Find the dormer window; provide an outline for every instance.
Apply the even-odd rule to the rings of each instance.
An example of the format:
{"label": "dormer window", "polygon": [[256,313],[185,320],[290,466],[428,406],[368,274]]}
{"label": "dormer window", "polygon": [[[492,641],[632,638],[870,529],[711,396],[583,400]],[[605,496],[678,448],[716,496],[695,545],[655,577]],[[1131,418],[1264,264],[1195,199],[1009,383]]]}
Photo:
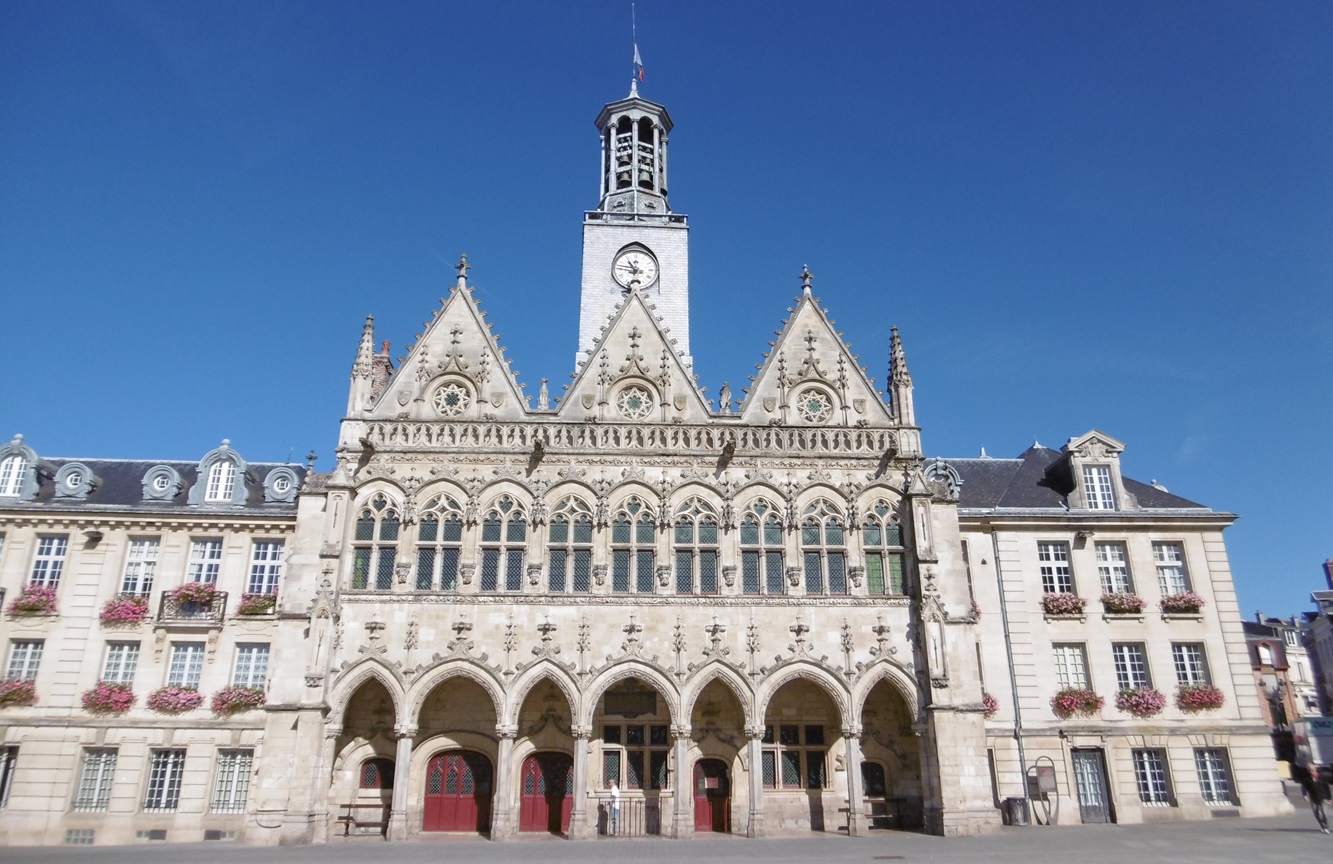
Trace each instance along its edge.
{"label": "dormer window", "polygon": [[18,497],[21,491],[23,474],[25,466],[25,461],[22,455],[11,455],[0,461],[0,496],[7,497]]}
{"label": "dormer window", "polygon": [[205,502],[230,502],[233,494],[235,478],[235,467],[233,463],[227,460],[219,460],[209,468],[205,497]]}
{"label": "dormer window", "polygon": [[1085,497],[1088,509],[1101,510],[1115,510],[1115,503],[1110,466],[1103,465],[1084,465],[1082,471]]}

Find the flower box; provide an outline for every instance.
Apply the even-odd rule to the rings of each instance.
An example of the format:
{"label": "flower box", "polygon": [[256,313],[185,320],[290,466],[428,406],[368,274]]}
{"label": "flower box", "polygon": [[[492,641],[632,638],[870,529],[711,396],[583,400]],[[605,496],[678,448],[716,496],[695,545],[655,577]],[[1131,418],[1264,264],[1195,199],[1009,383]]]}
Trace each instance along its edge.
{"label": "flower box", "polygon": [[155,712],[167,714],[178,714],[190,711],[199,707],[203,700],[203,696],[194,688],[168,686],[159,689],[150,694],[146,701],[147,707]]}
{"label": "flower box", "polygon": [[141,594],[122,594],[107,601],[103,606],[99,616],[103,625],[112,626],[136,626],[143,622],[149,612],[149,603],[147,595]]}
{"label": "flower box", "polygon": [[1139,718],[1148,718],[1158,715],[1166,705],[1166,698],[1160,691],[1150,687],[1121,690],[1116,695],[1115,704],[1118,709]]}
{"label": "flower box", "polygon": [[1000,707],[997,699],[991,694],[986,691],[983,695],[982,703],[984,708],[983,714],[986,719],[992,719],[998,712]]}
{"label": "flower box", "polygon": [[1051,707],[1056,716],[1065,719],[1075,715],[1082,716],[1091,716],[1097,714],[1103,707],[1104,699],[1089,688],[1067,688],[1058,692],[1051,700]]}
{"label": "flower box", "polygon": [[277,594],[243,594],[237,608],[237,615],[246,616],[268,615],[273,613],[276,607]]}
{"label": "flower box", "polygon": [[12,707],[28,707],[35,704],[37,700],[35,685],[33,681],[20,679],[7,679],[0,682],[0,709]]}
{"label": "flower box", "polygon": [[1193,592],[1183,592],[1162,596],[1159,606],[1162,612],[1168,614],[1198,614],[1207,603],[1202,597]]}
{"label": "flower box", "polygon": [[133,706],[136,700],[129,684],[114,682],[99,682],[97,686],[83,693],[81,699],[82,707],[91,714],[102,716],[124,714]]}
{"label": "flower box", "polygon": [[14,616],[45,615],[54,615],[57,611],[57,597],[56,588],[52,586],[30,585],[24,587],[22,591],[10,604],[7,610],[9,615]]}
{"label": "flower box", "polygon": [[202,582],[189,582],[179,586],[167,593],[176,604],[194,603],[202,606],[211,605],[216,598],[217,590],[213,584]]}
{"label": "flower box", "polygon": [[220,716],[229,715],[262,707],[267,699],[264,689],[230,686],[216,692],[213,696],[211,702],[211,709],[214,714]]}
{"label": "flower box", "polygon": [[1044,614],[1051,616],[1075,616],[1085,614],[1086,600],[1078,595],[1066,592],[1042,594],[1041,604]]}
{"label": "flower box", "polygon": [[974,598],[971,602],[971,609],[973,618],[979,620],[982,615],[982,610],[978,602]]}
{"label": "flower box", "polygon": [[1179,685],[1176,692],[1176,705],[1182,711],[1188,713],[1196,713],[1220,709],[1225,701],[1225,696],[1219,688],[1208,684],[1199,684],[1195,685]]}
{"label": "flower box", "polygon": [[1100,598],[1105,614],[1140,614],[1146,608],[1147,602],[1137,595],[1127,592],[1104,592]]}
{"label": "flower box", "polygon": [[212,624],[221,623],[224,616],[227,594],[218,590],[210,583],[188,583],[177,588],[162,594],[159,615],[160,620],[187,623],[197,623]]}

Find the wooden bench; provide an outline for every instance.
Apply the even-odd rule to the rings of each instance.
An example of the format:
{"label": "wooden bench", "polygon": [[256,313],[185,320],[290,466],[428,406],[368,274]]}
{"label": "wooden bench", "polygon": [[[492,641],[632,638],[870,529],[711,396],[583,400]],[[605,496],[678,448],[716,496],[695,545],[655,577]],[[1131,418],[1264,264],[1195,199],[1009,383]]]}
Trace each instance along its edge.
{"label": "wooden bench", "polygon": [[346,803],[341,805],[343,812],[336,821],[344,827],[343,837],[350,837],[354,828],[359,835],[372,833],[364,829],[372,829],[381,836],[387,836],[390,806],[382,803]]}

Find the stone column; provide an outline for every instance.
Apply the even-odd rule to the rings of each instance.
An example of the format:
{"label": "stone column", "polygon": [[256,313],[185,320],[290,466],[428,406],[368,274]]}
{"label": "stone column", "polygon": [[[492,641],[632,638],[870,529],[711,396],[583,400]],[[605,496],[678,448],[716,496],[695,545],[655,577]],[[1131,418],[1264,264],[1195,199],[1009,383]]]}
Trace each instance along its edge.
{"label": "stone column", "polygon": [[406,840],[408,836],[408,820],[407,816],[410,781],[410,770],[413,748],[413,739],[417,731],[414,726],[400,725],[394,732],[397,739],[394,771],[395,775],[388,831],[388,840]]}
{"label": "stone column", "polygon": [[749,806],[747,836],[753,838],[764,837],[764,794],[762,752],[762,741],[764,734],[764,724],[746,728],[749,768]]}
{"label": "stone column", "polygon": [[848,807],[848,836],[861,836],[866,830],[861,771],[862,754],[859,742],[860,728],[855,725],[849,725],[842,730],[846,749],[846,764]]}
{"label": "stone column", "polygon": [[673,757],[675,764],[672,805],[672,819],[671,836],[678,839],[690,837],[693,833],[692,794],[693,767],[688,764],[689,755],[690,729],[689,725],[678,725],[672,727],[671,733],[673,738]]}
{"label": "stone column", "polygon": [[592,728],[588,726],[575,726],[571,731],[574,741],[573,774],[573,785],[574,794],[569,831],[569,838],[575,840],[586,840],[592,837],[588,819],[588,806],[589,796],[587,770],[589,743]]}
{"label": "stone column", "polygon": [[662,180],[660,160],[661,156],[661,127],[654,123],[653,130],[653,167],[652,190],[658,194],[662,194]]}
{"label": "stone column", "polygon": [[513,748],[517,730],[516,726],[508,725],[497,725],[496,732],[499,743],[492,806],[491,840],[504,840],[514,834],[512,789],[513,761]]}
{"label": "stone column", "polygon": [[608,139],[614,134],[612,128],[608,127],[603,133],[601,137],[601,152],[599,201],[606,196],[608,188],[608,174],[614,170],[614,165],[608,159]]}

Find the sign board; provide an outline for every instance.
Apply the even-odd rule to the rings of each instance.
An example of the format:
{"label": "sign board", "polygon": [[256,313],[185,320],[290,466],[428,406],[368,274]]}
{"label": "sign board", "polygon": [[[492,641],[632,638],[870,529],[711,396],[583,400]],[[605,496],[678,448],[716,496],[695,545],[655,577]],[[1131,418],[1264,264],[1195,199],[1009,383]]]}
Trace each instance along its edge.
{"label": "sign board", "polygon": [[1293,725],[1293,740],[1296,750],[1296,761],[1298,765],[1306,766],[1313,765],[1333,765],[1333,717],[1307,717],[1296,721]]}
{"label": "sign board", "polygon": [[1054,766],[1048,765],[1036,765],[1030,771],[1027,778],[1028,782],[1028,798],[1039,799],[1052,795],[1056,795],[1058,791]]}

